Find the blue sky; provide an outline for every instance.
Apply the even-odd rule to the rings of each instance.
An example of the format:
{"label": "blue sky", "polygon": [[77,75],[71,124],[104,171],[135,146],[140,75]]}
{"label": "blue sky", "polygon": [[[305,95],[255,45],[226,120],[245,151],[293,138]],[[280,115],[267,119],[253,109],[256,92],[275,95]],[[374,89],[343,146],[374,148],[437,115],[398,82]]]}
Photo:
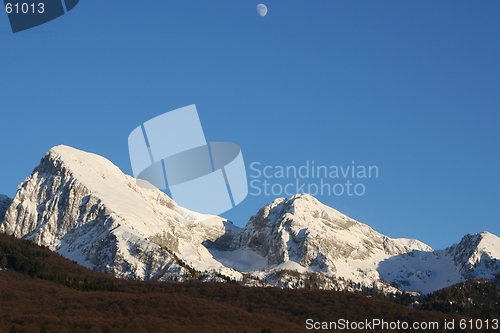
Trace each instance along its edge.
{"label": "blue sky", "polygon": [[[134,5],[117,1],[82,1],[76,8],[58,19],[25,32],[11,34],[7,15],[0,15],[0,99],[2,143],[0,147],[0,192],[13,197],[19,183],[32,171],[46,151],[55,145],[64,144],[105,156],[127,173],[131,173],[127,144],[128,134],[141,123],[167,111],[196,103],[207,140],[235,142],[241,147],[247,168],[253,162],[274,166],[302,166],[309,160],[324,166],[376,165],[380,177],[353,181],[363,183],[367,192],[362,196],[319,195],[319,200],[389,236],[418,238],[435,248],[443,248],[459,241],[464,234],[486,230],[499,235],[500,161],[500,1],[329,1],[266,1],[269,11],[266,17],[257,16],[255,1],[152,1]],[[275,196],[251,196],[224,216],[243,226],[251,215]],[[271,179],[273,183],[285,184],[296,180]],[[342,179],[330,179],[331,183],[346,182]]]}

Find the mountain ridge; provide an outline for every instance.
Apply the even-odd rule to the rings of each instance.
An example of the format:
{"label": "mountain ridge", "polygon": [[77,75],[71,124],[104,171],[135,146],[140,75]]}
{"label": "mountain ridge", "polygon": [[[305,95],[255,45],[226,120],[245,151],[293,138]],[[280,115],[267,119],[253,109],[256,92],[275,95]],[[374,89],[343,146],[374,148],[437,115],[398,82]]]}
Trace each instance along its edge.
{"label": "mountain ridge", "polygon": [[322,203],[309,194],[297,194],[288,199],[279,198],[262,208],[252,217],[243,229],[222,218],[193,212],[179,206],[163,192],[138,186],[135,179],[122,173],[120,169],[103,157],[66,146],[57,146],[48,151],[31,175],[20,185],[14,199],[0,198],[0,215],[3,207],[6,212],[0,224],[0,231],[44,245],[84,266],[122,278],[149,280],[185,281],[195,273],[209,281],[248,280],[248,285],[276,285],[284,287],[302,287],[311,274],[322,274],[321,287],[327,289],[347,289],[355,283],[364,286],[384,285],[389,291],[397,292],[387,281],[402,290],[428,292],[471,278],[491,278],[500,273],[500,238],[487,232],[474,235],[467,235],[458,243],[444,250],[435,250],[418,240],[405,238],[390,238]]}

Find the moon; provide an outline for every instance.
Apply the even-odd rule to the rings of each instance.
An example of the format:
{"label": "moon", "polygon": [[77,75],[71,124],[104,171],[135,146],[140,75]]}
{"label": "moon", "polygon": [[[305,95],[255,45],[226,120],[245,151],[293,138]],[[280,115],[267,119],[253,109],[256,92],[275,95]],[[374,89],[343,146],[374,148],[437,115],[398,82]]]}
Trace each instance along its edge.
{"label": "moon", "polygon": [[262,17],[266,16],[266,15],[268,11],[268,9],[266,5],[261,3],[259,5],[258,3],[256,10],[257,8],[257,13]]}

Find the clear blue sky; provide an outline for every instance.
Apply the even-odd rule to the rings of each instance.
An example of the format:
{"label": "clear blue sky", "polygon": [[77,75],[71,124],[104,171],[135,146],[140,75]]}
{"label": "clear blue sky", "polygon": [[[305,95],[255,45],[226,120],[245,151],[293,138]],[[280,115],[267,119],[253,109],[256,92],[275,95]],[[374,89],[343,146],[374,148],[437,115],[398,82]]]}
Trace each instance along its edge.
{"label": "clear blue sky", "polygon": [[[7,16],[0,13],[0,85],[1,135],[0,192],[13,197],[19,183],[32,171],[46,151],[55,145],[64,144],[105,156],[127,173],[131,173],[127,144],[128,134],[141,123],[164,112],[196,103],[208,141],[231,141],[241,146],[247,167],[254,161],[266,165],[300,166],[309,161],[326,166],[377,165],[380,177],[362,181],[366,188],[364,196],[319,195],[318,199],[392,237],[408,237],[420,239],[435,248],[443,248],[459,241],[464,234],[487,230],[500,236],[499,206],[500,189],[500,1],[330,1],[266,1],[269,11],[264,18],[256,14],[257,1],[148,1],[137,3],[116,0],[102,1],[83,0],[71,12],[42,26],[15,35],[10,32]],[[224,216],[241,226],[262,206],[272,201],[274,196],[251,196]],[[295,180],[270,180],[284,185]]]}

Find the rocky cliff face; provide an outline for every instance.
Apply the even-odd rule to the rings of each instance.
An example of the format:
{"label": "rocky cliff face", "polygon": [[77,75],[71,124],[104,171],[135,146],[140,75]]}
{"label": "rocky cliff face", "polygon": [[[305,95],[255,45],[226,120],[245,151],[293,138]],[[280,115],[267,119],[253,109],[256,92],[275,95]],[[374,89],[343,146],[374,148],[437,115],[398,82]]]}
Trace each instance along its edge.
{"label": "rocky cliff face", "polygon": [[492,278],[500,274],[500,238],[495,235],[488,232],[482,232],[477,234],[464,236],[459,243],[450,247],[445,250],[446,255],[450,257],[460,274],[464,279],[479,278]]}
{"label": "rocky cliff face", "polygon": [[12,199],[4,195],[1,195],[0,193],[0,222],[4,220],[3,219],[5,215],[6,212],[10,206],[12,202]]}
{"label": "rocky cliff face", "polygon": [[[30,176],[21,184],[15,197],[6,212],[0,231],[44,245],[85,266],[123,278],[146,279],[182,279],[186,272],[175,259],[174,254],[181,257],[181,248],[189,259],[191,253],[203,252],[202,239],[209,238],[215,239],[226,233],[225,220],[213,216],[200,223],[192,223],[202,216],[181,209],[167,196],[158,190],[148,190],[137,186],[134,179],[125,175],[114,165],[100,156],[79,151],[69,147],[59,146],[50,150]],[[217,265],[212,262],[205,262],[203,258],[196,258],[208,267]]]}
{"label": "rocky cliff face", "polygon": [[465,236],[461,242],[447,249],[435,251],[421,242],[411,239],[392,239],[322,203],[310,195],[300,194],[288,199],[280,198],[259,210],[242,230],[220,217],[199,214],[180,207],[166,195],[158,190],[139,187],[133,178],[124,174],[114,165],[102,157],[64,146],[58,146],[49,151],[35,170],[19,187],[15,199],[0,196],[0,231],[44,245],[84,266],[122,278],[166,280],[182,281],[193,277],[205,280],[220,280],[226,277],[242,281],[249,285],[274,285],[284,287],[304,287],[313,277],[319,287],[330,289],[349,289],[350,281],[366,286],[385,280],[399,285],[400,289],[428,292],[468,279],[478,277],[491,278],[500,273],[500,238],[488,233]]}
{"label": "rocky cliff face", "polygon": [[353,260],[366,261],[374,257],[399,255],[413,250],[432,251],[430,247],[416,240],[398,239],[392,239],[377,232],[368,226],[352,219],[332,208],[322,204],[315,198],[307,194],[300,194],[288,199],[281,198],[260,210],[257,215],[253,216],[243,231],[239,247],[246,247],[268,258],[268,265],[278,265],[290,260],[295,261],[306,267],[312,267],[325,270],[337,271],[335,263],[339,260]]}

